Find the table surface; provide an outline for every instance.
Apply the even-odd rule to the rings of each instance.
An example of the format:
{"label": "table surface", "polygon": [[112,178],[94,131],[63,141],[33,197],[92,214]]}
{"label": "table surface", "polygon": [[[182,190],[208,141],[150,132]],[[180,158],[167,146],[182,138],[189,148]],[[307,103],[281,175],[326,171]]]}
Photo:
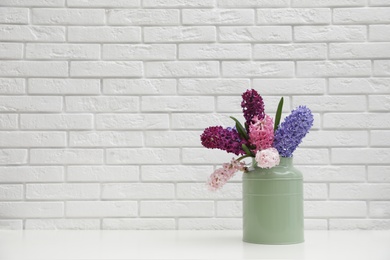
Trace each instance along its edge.
{"label": "table surface", "polygon": [[62,260],[143,259],[211,259],[215,260],[246,259],[324,259],[331,260],[338,259],[390,260],[390,231],[305,231],[305,243],[290,245],[263,245],[251,244],[242,242],[242,231],[112,231],[83,231],[59,230],[47,231],[29,230],[27,231],[0,231],[0,260],[7,260]]}

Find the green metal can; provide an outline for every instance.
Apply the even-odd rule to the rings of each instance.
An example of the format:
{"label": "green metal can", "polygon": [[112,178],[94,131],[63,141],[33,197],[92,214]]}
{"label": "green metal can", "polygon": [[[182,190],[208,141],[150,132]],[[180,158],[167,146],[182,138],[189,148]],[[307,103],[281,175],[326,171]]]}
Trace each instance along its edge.
{"label": "green metal can", "polygon": [[294,168],[292,158],[281,157],[279,165],[269,169],[263,169],[256,166],[248,172],[243,174],[243,241],[246,242],[260,244],[292,244],[304,242],[303,193],[303,178],[301,172]]}

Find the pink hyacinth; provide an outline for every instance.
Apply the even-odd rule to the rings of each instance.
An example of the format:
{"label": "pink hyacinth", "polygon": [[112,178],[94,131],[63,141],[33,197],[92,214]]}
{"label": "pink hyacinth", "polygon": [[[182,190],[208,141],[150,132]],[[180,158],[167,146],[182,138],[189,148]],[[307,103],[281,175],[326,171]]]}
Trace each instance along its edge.
{"label": "pink hyacinth", "polygon": [[280,163],[280,159],[278,151],[274,148],[273,147],[263,150],[257,152],[256,155],[255,159],[257,163],[260,168],[271,168],[279,164]]}
{"label": "pink hyacinth", "polygon": [[256,152],[260,150],[263,150],[272,147],[272,146],[274,139],[274,124],[272,118],[268,115],[266,113],[264,119],[259,120],[257,116],[253,118],[253,122],[250,124],[249,129],[249,134],[250,140],[249,138],[250,143],[256,146],[255,151]]}
{"label": "pink hyacinth", "polygon": [[226,184],[226,182],[232,178],[236,172],[240,170],[243,171],[245,170],[245,163],[232,159],[233,160],[229,163],[224,163],[222,168],[217,168],[214,172],[210,177],[207,183],[208,189],[212,191],[215,191],[219,189],[224,185]]}

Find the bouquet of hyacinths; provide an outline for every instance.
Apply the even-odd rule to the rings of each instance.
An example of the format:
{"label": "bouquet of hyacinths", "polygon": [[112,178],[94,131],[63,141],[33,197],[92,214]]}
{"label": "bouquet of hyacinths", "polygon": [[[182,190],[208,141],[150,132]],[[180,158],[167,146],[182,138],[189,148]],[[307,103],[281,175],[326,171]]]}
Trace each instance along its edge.
{"label": "bouquet of hyacinths", "polygon": [[224,128],[220,126],[207,127],[201,135],[201,141],[203,146],[210,149],[220,149],[229,153],[233,153],[240,157],[236,159],[233,158],[230,163],[224,163],[221,168],[216,169],[209,179],[207,183],[210,190],[214,191],[222,187],[228,180],[232,178],[237,171],[248,171],[247,165],[240,161],[245,158],[252,157],[259,168],[271,168],[279,164],[281,157],[292,157],[293,153],[313,125],[313,116],[310,110],[304,106],[299,106],[289,114],[279,126],[283,104],[283,96],[278,105],[274,123],[274,119],[264,112],[264,105],[263,98],[258,94],[256,90],[251,89],[243,93],[241,106],[243,110],[245,121],[244,127],[236,118],[231,117],[235,122],[235,127]]}

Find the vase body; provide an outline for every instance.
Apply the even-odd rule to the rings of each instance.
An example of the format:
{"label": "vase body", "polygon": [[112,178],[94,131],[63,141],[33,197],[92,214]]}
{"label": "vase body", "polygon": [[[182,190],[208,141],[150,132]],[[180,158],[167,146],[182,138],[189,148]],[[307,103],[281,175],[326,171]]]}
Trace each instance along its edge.
{"label": "vase body", "polygon": [[281,157],[279,165],[269,169],[263,169],[255,166],[247,172],[243,174],[243,242],[262,244],[292,244],[304,242],[303,203],[303,181],[302,174],[293,165],[293,159]]}

